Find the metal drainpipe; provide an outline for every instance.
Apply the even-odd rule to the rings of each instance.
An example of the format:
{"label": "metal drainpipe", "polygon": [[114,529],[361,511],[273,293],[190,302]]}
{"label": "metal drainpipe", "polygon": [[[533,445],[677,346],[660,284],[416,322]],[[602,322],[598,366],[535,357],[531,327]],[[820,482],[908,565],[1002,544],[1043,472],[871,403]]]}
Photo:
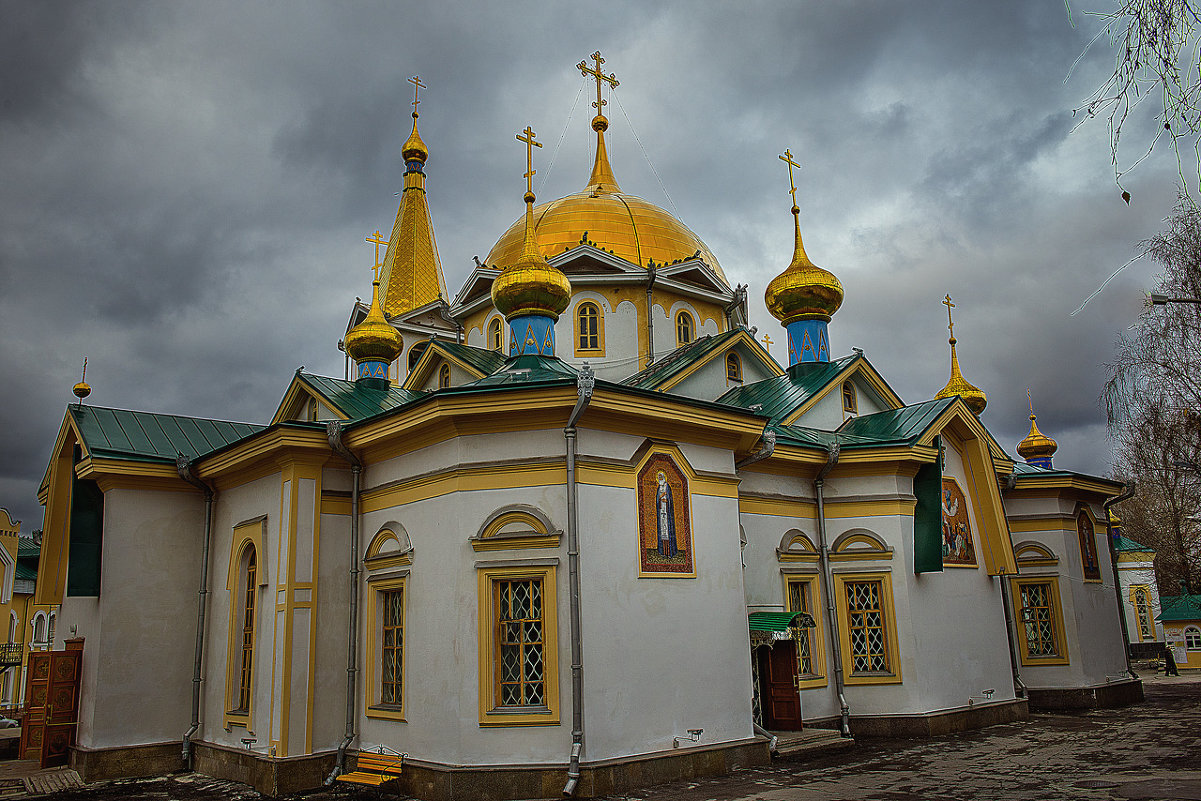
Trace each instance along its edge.
{"label": "metal drainpipe", "polygon": [[773,454],[776,443],[777,436],[775,431],[767,430],[762,435],[763,447],[739,462],[735,463],[735,470],[738,471],[749,465],[767,458]]}
{"label": "metal drainpipe", "polygon": [[194,475],[191,470],[191,462],[185,454],[179,453],[176,460],[176,468],[180,478],[203,492],[205,501],[205,517],[202,552],[201,578],[198,593],[198,604],[191,711],[191,726],[183,737],[182,748],[182,759],[186,769],[192,770],[192,756],[191,739],[200,728],[200,710],[205,623],[208,589],[208,578],[212,523],[212,506],[215,493],[213,489]]}
{"label": "metal drainpipe", "polygon": [[647,317],[646,324],[648,344],[647,367],[654,362],[653,323],[653,296],[652,291],[654,283],[656,279],[657,272],[654,266],[647,267],[648,280],[647,281],[646,295]]}
{"label": "metal drainpipe", "polygon": [[327,436],[332,450],[351,464],[352,479],[351,522],[350,593],[348,635],[346,714],[346,734],[338,748],[335,767],[325,781],[327,785],[332,784],[336,777],[345,771],[346,751],[355,738],[356,685],[358,642],[357,633],[359,560],[359,515],[362,462],[345,446],[341,421],[331,420],[326,423]]}
{"label": "metal drainpipe", "polygon": [[[1015,692],[1015,696],[1019,698],[1027,698],[1026,688],[1020,674],[1020,665],[1017,654],[1017,643],[1015,638],[1016,624],[1013,618],[1009,583],[1003,573],[999,578],[1001,597],[1005,619],[1009,656]],[[1016,486],[1016,477],[1015,473],[1009,473],[1001,490],[1002,498]]]}
{"label": "metal drainpipe", "polygon": [[814,480],[814,485],[817,507],[817,523],[819,540],[822,590],[826,600],[827,624],[831,634],[832,649],[836,689],[840,705],[841,733],[844,738],[852,737],[849,727],[849,706],[846,700],[842,658],[836,612],[832,586],[824,509],[824,495],[823,490],[825,478],[838,462],[840,446],[835,442],[827,447],[828,453],[827,463],[820,470]]}
{"label": "metal drainpipe", "polygon": [[1114,542],[1112,522],[1109,513],[1110,508],[1120,502],[1129,499],[1136,493],[1136,483],[1132,481],[1125,484],[1122,493],[1102,503],[1106,517],[1108,549],[1111,559],[1111,568],[1113,573],[1115,594],[1118,605],[1118,614],[1122,636],[1122,643],[1127,673],[1133,678],[1140,678],[1133,669],[1130,657],[1128,625],[1125,616],[1125,604],[1121,590],[1116,549]]}
{"label": "metal drainpipe", "polygon": [[568,545],[572,675],[572,743],[566,783],[562,791],[564,796],[573,796],[580,776],[579,766],[583,743],[584,723],[582,645],[580,601],[578,496],[576,477],[577,436],[576,424],[591,400],[595,384],[595,378],[589,365],[585,363],[577,379],[577,400],[570,414],[564,430],[566,444]]}

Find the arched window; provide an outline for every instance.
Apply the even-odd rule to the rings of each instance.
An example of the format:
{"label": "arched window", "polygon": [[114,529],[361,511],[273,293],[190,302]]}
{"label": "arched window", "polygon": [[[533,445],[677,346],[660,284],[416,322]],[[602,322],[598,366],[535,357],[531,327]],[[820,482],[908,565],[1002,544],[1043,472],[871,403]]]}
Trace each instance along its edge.
{"label": "arched window", "polygon": [[439,369],[439,388],[449,388],[451,385],[451,371],[449,365],[444,362]]}
{"label": "arched window", "polygon": [[1187,650],[1201,650],[1201,629],[1196,626],[1190,626],[1185,629],[1184,634],[1186,646]]}
{"label": "arched window", "polygon": [[488,330],[488,345],[489,349],[503,353],[503,332],[501,320],[498,316],[491,320]]}
{"label": "arched window", "polygon": [[46,617],[44,613],[39,612],[34,616],[33,627],[33,637],[32,641],[35,646],[41,646],[45,645],[46,639]]}
{"label": "arched window", "polygon": [[1149,593],[1144,587],[1135,588],[1134,597],[1134,604],[1139,627],[1139,635],[1140,641],[1155,640],[1155,633],[1151,618],[1151,609]]}
{"label": "arched window", "polygon": [[742,367],[740,358],[736,352],[730,351],[726,357],[726,372],[728,381],[741,383],[743,379]]}
{"label": "arched window", "polygon": [[576,320],[576,348],[577,354],[585,351],[594,352],[602,350],[602,316],[598,306],[592,302],[583,302],[577,307]]}
{"label": "arched window", "polygon": [[257,581],[257,564],[256,551],[253,545],[247,545],[242,558],[243,572],[240,618],[241,630],[240,647],[238,653],[239,670],[236,705],[232,711],[242,713],[249,712],[251,697],[251,682],[253,670],[253,662]]}
{"label": "arched window", "polygon": [[853,382],[848,380],[843,383],[842,388],[843,409],[845,414],[857,414],[857,398],[855,388]]}
{"label": "arched window", "polygon": [[695,324],[692,315],[686,311],[680,311],[677,315],[676,319],[677,341],[677,346],[683,345],[692,342],[695,337]]}

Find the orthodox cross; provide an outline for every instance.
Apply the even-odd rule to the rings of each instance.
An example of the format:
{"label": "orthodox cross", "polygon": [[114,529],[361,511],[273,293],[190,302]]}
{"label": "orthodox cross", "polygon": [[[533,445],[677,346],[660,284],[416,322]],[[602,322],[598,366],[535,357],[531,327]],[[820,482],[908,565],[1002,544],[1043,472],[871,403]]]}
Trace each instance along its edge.
{"label": "orthodox cross", "polygon": [[79,383],[83,383],[86,381],[86,377],[87,357],[84,358],[82,369],[81,382]]}
{"label": "orthodox cross", "polygon": [[527,180],[527,194],[532,194],[532,178],[536,173],[532,166],[532,148],[536,146],[540,148],[544,146],[542,143],[535,141],[535,133],[530,126],[527,126],[521,134],[516,135],[516,139],[527,144],[527,172],[523,175]]}
{"label": "orthodox cross", "polygon": [[380,267],[379,252],[380,246],[389,244],[388,240],[383,239],[379,230],[377,230],[374,235],[366,238],[366,242],[375,244],[375,264],[373,268],[374,280],[379,281],[379,271]]}
{"label": "orthodox cross", "polygon": [[765,347],[769,349],[773,341],[767,333],[761,338],[765,345]]}
{"label": "orthodox cross", "polygon": [[419,76],[414,76],[408,79],[409,82],[414,84],[414,100],[412,103],[414,116],[417,116],[417,106],[420,101],[418,98],[419,88],[427,88],[427,86],[421,82]]}
{"label": "orthodox cross", "polygon": [[947,306],[948,310],[948,318],[950,335],[953,339],[953,323],[951,309],[955,307],[955,305],[948,293],[942,302],[943,305]]}
{"label": "orthodox cross", "polygon": [[793,157],[789,149],[786,149],[783,155],[779,155],[779,159],[786,162],[789,166],[790,192],[794,207],[797,207],[796,196],[796,188],[793,177],[793,167],[798,169],[802,166],[793,160]]}
{"label": "orthodox cross", "polygon": [[614,89],[620,84],[613,73],[606,75],[601,71],[601,66],[605,61],[598,50],[590,57],[596,63],[594,68],[588,67],[586,60],[580,62],[577,66],[585,77],[590,75],[594,77],[596,83],[597,99],[593,105],[597,110],[598,116],[601,112],[601,107],[608,103],[601,98],[601,81],[608,82]]}
{"label": "orthodox cross", "polygon": [[1031,390],[1027,387],[1028,405],[1029,403],[1030,413],[1033,418],[1034,414],[1032,404]]}

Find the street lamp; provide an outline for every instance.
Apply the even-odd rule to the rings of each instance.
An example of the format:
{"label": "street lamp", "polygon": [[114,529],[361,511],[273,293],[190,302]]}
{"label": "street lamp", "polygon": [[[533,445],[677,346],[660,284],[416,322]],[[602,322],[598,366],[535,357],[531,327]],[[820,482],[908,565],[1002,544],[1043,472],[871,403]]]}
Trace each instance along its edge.
{"label": "street lamp", "polygon": [[1201,298],[1181,297],[1171,297],[1164,294],[1149,292],[1146,297],[1146,306],[1149,308],[1153,306],[1164,306],[1170,303],[1186,303],[1201,304]]}

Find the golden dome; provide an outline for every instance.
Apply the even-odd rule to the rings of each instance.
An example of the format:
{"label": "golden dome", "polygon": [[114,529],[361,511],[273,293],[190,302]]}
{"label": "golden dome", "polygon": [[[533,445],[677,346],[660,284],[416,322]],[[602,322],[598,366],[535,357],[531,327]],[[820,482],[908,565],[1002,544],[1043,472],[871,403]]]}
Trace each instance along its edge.
{"label": "golden dome", "polygon": [[540,251],[533,221],[533,192],[525,194],[526,212],[523,222],[524,234],[522,251],[514,260],[504,265],[501,273],[492,284],[491,293],[494,306],[509,320],[521,315],[532,314],[548,316],[556,320],[570,303],[571,287],[567,278],[559,269],[550,265]]}
{"label": "golden dome", "polygon": [[428,151],[418,132],[417,125],[418,114],[415,110],[412,114],[413,120],[413,129],[410,136],[401,149],[402,157],[406,162],[414,160],[419,161],[424,163],[428,157]]}
{"label": "golden dome", "polygon": [[976,387],[963,378],[958,361],[955,347],[957,340],[953,336],[949,340],[951,348],[951,375],[946,385],[934,397],[938,399],[960,396],[971,411],[978,416],[982,413],[987,404],[987,397],[985,392]]}
{"label": "golden dome", "polygon": [[1056,451],[1058,446],[1055,440],[1043,434],[1038,428],[1036,422],[1036,416],[1032,412],[1030,416],[1031,426],[1030,433],[1019,443],[1016,449],[1019,456],[1028,461],[1033,458],[1050,458]]}
{"label": "golden dome", "polygon": [[790,265],[770,282],[765,291],[765,302],[770,313],[785,325],[804,319],[816,319],[828,322],[841,305],[844,295],[843,289],[836,276],[826,270],[813,264],[805,252],[799,225],[799,209],[795,204],[792,208],[795,228],[794,254]]}
{"label": "golden dome", "polygon": [[390,364],[399,356],[403,349],[403,339],[400,333],[388,322],[379,306],[379,279],[373,282],[373,293],[371,307],[365,319],[349,331],[344,338],[344,347],[347,354],[357,362],[366,361],[378,361]]}
{"label": "golden dome", "polygon": [[[698,257],[716,273],[723,283],[728,282],[717,260],[704,242],[685,225],[665,210],[641,198],[621,192],[608,161],[604,137],[609,122],[599,113],[591,125],[598,135],[596,160],[587,186],[583,191],[534,207],[533,217],[539,252],[548,258],[586,242],[644,268],[651,262],[661,265]],[[518,259],[524,247],[525,219],[518,219],[495,243],[485,260],[486,265],[502,268]]]}
{"label": "golden dome", "polygon": [[72,392],[75,396],[81,400],[82,400],[90,395],[91,391],[90,385],[83,381],[82,381],[74,385]]}

